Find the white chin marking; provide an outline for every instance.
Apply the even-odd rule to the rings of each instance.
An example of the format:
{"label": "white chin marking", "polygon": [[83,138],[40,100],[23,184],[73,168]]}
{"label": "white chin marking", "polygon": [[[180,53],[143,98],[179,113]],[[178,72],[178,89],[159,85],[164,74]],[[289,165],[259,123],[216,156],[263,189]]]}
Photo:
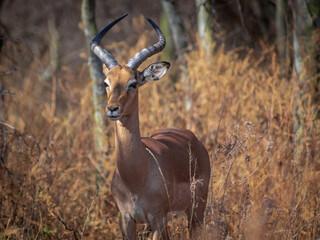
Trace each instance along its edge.
{"label": "white chin marking", "polygon": [[119,120],[121,116],[108,116],[110,120],[114,121]]}

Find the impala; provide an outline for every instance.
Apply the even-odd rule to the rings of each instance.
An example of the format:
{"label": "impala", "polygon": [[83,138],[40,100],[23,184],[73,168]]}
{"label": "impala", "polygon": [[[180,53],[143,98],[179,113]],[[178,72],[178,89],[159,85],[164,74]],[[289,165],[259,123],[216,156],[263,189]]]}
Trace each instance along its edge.
{"label": "impala", "polygon": [[191,131],[184,129],[173,128],[158,130],[149,137],[140,137],[138,106],[138,89],[147,82],[153,82],[163,77],[170,65],[168,62],[153,63],[141,72],[137,70],[141,63],[164,48],[166,43],[165,37],[159,28],[151,19],[147,18],[157,33],[159,41],[155,44],[136,53],[134,57],[130,59],[126,65],[119,65],[110,53],[101,46],[100,42],[103,37],[114,25],[128,15],[126,15],[108,24],[91,42],[91,49],[95,54],[106,66],[108,70],[104,83],[107,93],[107,100],[106,115],[115,122],[115,145],[116,167],[113,177],[111,187],[112,194],[120,213],[120,227],[124,239],[136,239],[136,223],[147,223],[151,228],[154,239],[168,239],[167,221],[172,213],[184,211],[187,216],[190,237],[195,237],[203,221],[209,182],[210,164],[207,150]]}

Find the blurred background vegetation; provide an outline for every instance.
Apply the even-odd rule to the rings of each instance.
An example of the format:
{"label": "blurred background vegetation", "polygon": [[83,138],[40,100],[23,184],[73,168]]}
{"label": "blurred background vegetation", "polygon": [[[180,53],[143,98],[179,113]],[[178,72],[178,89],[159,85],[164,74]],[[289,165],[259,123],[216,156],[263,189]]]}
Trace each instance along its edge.
{"label": "blurred background vegetation", "polygon": [[[157,41],[156,35],[142,15],[148,16],[160,25],[168,41],[165,51],[160,55],[147,60],[140,69],[159,59],[170,61],[172,66],[165,78],[140,89],[140,127],[143,136],[148,136],[156,129],[166,127],[182,127],[191,129],[207,147],[212,161],[212,179],[203,239],[320,239],[320,137],[319,103],[320,79],[320,4],[318,0],[211,0],[167,0],[157,1],[135,0],[100,1],[0,0],[0,239],[119,239],[118,213],[110,193],[110,182],[115,163],[113,159],[114,139],[113,125],[104,116],[104,93],[101,89],[102,75],[100,62],[95,66],[98,72],[95,76],[90,70],[88,44],[90,36],[116,18],[128,13],[128,17],[115,26],[103,41],[104,45],[123,65],[139,50]],[[170,236],[174,239],[187,239],[186,219],[177,218],[170,225]],[[140,238],[147,239],[141,225]],[[90,33],[88,23],[94,24]]]}

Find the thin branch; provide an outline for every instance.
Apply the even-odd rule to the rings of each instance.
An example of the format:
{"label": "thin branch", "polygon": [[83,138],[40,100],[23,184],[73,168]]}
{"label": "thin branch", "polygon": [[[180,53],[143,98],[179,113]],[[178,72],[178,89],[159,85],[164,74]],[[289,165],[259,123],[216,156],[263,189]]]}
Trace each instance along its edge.
{"label": "thin branch", "polygon": [[211,211],[213,211],[212,202],[212,194],[213,170],[215,168],[213,168],[215,157],[215,150],[217,142],[218,136],[219,131],[222,117],[225,102],[225,98],[224,96],[223,101],[221,107],[218,126],[215,136],[215,140],[214,141],[212,153],[211,166],[210,180],[209,185],[209,206],[211,209]]}
{"label": "thin branch", "polygon": [[93,205],[95,201],[95,197],[91,202],[89,208],[87,208],[87,215],[84,223],[82,227],[81,233],[80,235],[82,240],[84,234],[85,228],[88,222],[89,222],[90,214],[90,210]]}
{"label": "thin branch", "polygon": [[228,180],[232,167],[233,166],[235,162],[238,158],[240,155],[238,156],[236,156],[230,165],[225,179],[224,184],[224,189],[222,199],[223,202],[225,200],[226,190]]}
{"label": "thin branch", "polygon": [[52,212],[55,217],[56,215],[56,217],[64,226],[66,230],[73,232],[74,239],[78,240],[79,239],[77,235],[77,234],[79,235],[78,231],[76,229],[68,227],[64,220],[57,214],[53,211]]}
{"label": "thin branch", "polygon": [[0,121],[0,125],[1,124],[7,127],[12,129],[17,133],[19,133],[19,136],[24,136],[31,139],[35,141],[35,138],[29,135],[22,134],[14,127],[9,124],[8,124],[4,122]]}
{"label": "thin branch", "polygon": [[[9,124],[8,124],[4,122],[0,121],[0,124],[5,126],[13,130],[14,130],[14,134],[18,137],[26,137],[30,139],[34,142],[38,149],[39,154],[36,163],[38,162],[40,158],[40,154],[41,150],[40,146],[36,139],[30,135],[27,135],[23,133],[21,133],[14,127]],[[23,138],[23,141],[26,145],[26,142]]]}
{"label": "thin branch", "polygon": [[10,75],[17,71],[17,69],[13,68],[12,70],[4,72],[0,72],[0,76],[5,76]]}
{"label": "thin branch", "polygon": [[5,89],[1,89],[0,91],[0,95],[15,95],[15,92]]}
{"label": "thin branch", "polygon": [[290,239],[292,239],[296,238],[300,232],[310,224],[316,220],[316,219],[320,217],[320,213],[318,214],[314,217],[307,223],[301,227],[301,228],[297,230],[296,234]]}

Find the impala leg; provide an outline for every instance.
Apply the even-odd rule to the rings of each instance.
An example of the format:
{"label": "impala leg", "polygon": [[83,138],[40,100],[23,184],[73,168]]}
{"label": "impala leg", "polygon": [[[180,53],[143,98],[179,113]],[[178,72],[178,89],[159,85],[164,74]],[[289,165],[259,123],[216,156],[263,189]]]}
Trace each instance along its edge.
{"label": "impala leg", "polygon": [[124,240],[125,239],[132,240],[136,240],[136,224],[133,218],[127,213],[128,214],[122,214],[121,212],[120,217],[120,224],[121,232]]}
{"label": "impala leg", "polygon": [[164,219],[158,221],[151,224],[152,233],[153,235],[152,240],[169,240],[169,237],[166,224],[166,218],[162,218]]}
{"label": "impala leg", "polygon": [[204,217],[204,213],[206,205],[206,202],[202,200],[198,200],[200,201],[197,201],[188,208],[186,212],[188,219],[188,223],[189,233],[190,239],[197,239],[200,235],[200,229],[203,225]]}

